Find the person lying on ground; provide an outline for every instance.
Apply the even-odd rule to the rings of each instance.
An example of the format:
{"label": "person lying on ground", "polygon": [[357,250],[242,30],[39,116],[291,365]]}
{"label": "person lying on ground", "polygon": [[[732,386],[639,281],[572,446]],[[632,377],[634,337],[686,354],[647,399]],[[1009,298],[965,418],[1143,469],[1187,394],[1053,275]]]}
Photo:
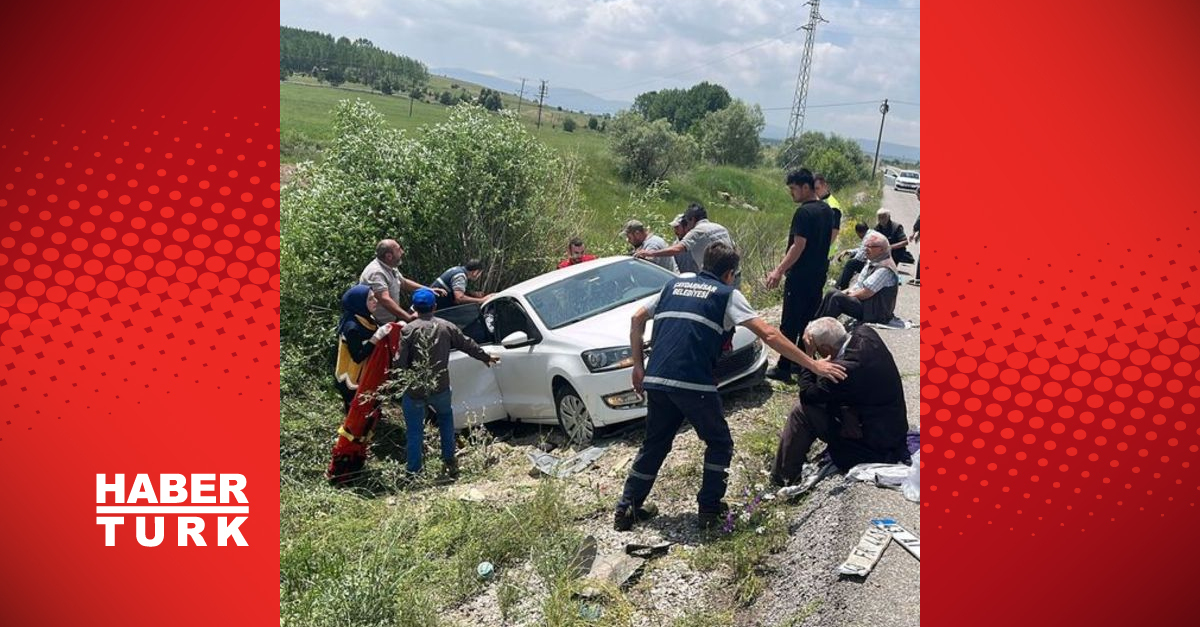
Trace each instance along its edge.
{"label": "person lying on ground", "polygon": [[771,475],[771,483],[782,487],[799,482],[810,447],[819,439],[827,443],[832,462],[843,472],[860,463],[907,463],[909,459],[906,435],[908,430],[907,411],[901,377],[892,354],[874,329],[864,325],[857,326],[849,334],[834,318],[824,317],[809,323],[804,335],[805,349],[814,355],[825,355],[846,368],[846,377],[842,380],[819,378],[808,372],[801,375],[799,396],[788,417],[781,435]]}

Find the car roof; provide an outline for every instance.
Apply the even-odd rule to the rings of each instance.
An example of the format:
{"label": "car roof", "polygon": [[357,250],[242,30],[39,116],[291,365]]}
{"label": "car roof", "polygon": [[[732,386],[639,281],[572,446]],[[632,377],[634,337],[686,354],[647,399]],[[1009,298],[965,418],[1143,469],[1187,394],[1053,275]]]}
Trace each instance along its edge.
{"label": "car roof", "polygon": [[601,258],[573,265],[566,268],[554,270],[509,287],[495,294],[494,297],[504,296],[525,295],[536,290],[558,282],[566,278],[589,271],[589,270],[631,259],[629,256],[620,255]]}
{"label": "car roof", "polygon": [[905,170],[900,171],[900,176],[919,176],[919,171]]}

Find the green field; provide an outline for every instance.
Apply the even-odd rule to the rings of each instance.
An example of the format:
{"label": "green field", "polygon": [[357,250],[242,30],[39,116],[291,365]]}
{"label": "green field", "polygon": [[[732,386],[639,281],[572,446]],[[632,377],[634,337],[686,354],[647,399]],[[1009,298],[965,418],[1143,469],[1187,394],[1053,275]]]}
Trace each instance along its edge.
{"label": "green field", "polygon": [[[621,180],[607,146],[606,134],[586,129],[588,115],[544,109],[541,129],[536,126],[536,103],[524,102],[520,116],[528,132],[562,155],[578,159],[581,164],[580,199],[590,219],[580,226],[580,234],[596,252],[620,252],[623,245],[616,232],[627,219],[636,218],[658,225],[661,233],[672,218],[694,201],[707,207],[713,220],[729,226],[746,257],[746,272],[758,280],[783,253],[788,225],[794,207],[783,183],[784,173],[781,169],[763,166],[751,170],[727,166],[701,165],[671,180],[666,194],[631,210],[632,198],[645,190]],[[447,121],[449,108],[438,103],[411,101],[407,95],[386,96],[360,85],[347,84],[334,89],[305,76],[294,76],[280,84],[281,126],[281,161],[286,164],[320,158],[320,151],[332,138],[330,123],[332,110],[340,100],[358,98],[373,104],[393,127],[415,134],[422,133],[426,126]],[[878,203],[877,192],[857,207],[850,206],[854,195],[870,186],[862,185],[836,192],[850,217],[872,215]],[[479,93],[480,86],[434,75],[426,91],[438,94],[442,91]],[[561,122],[568,114],[579,124],[574,132],[562,131]],[[505,110],[515,110],[517,97],[502,93]],[[755,285],[746,285],[747,291],[754,297]],[[673,238],[671,233],[662,233],[669,242]]]}

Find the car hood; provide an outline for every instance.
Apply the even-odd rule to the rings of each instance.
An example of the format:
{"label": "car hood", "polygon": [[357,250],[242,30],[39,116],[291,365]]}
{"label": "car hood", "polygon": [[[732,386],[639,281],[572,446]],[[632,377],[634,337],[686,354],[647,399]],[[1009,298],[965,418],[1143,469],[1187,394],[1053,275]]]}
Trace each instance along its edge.
{"label": "car hood", "polygon": [[[629,342],[630,323],[633,315],[640,306],[653,297],[648,297],[550,332],[556,339],[578,346],[583,350],[621,346],[627,346]],[[752,332],[742,327],[737,327],[732,345],[735,350],[751,344],[755,339]],[[648,320],[644,337],[648,342],[652,335],[654,320]]]}

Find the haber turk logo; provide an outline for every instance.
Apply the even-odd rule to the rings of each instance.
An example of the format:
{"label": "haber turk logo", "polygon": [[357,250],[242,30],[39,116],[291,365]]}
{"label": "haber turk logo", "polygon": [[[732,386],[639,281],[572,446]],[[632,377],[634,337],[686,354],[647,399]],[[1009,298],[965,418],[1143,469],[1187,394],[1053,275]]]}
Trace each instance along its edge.
{"label": "haber turk logo", "polygon": [[[120,529],[131,516],[138,544],[148,547],[159,546],[166,539],[167,519],[175,520],[175,536],[178,546],[209,546],[205,536],[215,540],[217,546],[228,546],[231,540],[236,546],[249,546],[240,530],[241,524],[247,520],[249,511],[248,502],[244,494],[246,479],[242,474],[160,474],[155,483],[148,474],[137,474],[131,484],[127,484],[125,474],[115,474],[111,480],[104,474],[97,474],[96,479],[97,524],[104,526],[105,546],[116,546]],[[152,524],[152,531],[148,531],[148,522]]]}

